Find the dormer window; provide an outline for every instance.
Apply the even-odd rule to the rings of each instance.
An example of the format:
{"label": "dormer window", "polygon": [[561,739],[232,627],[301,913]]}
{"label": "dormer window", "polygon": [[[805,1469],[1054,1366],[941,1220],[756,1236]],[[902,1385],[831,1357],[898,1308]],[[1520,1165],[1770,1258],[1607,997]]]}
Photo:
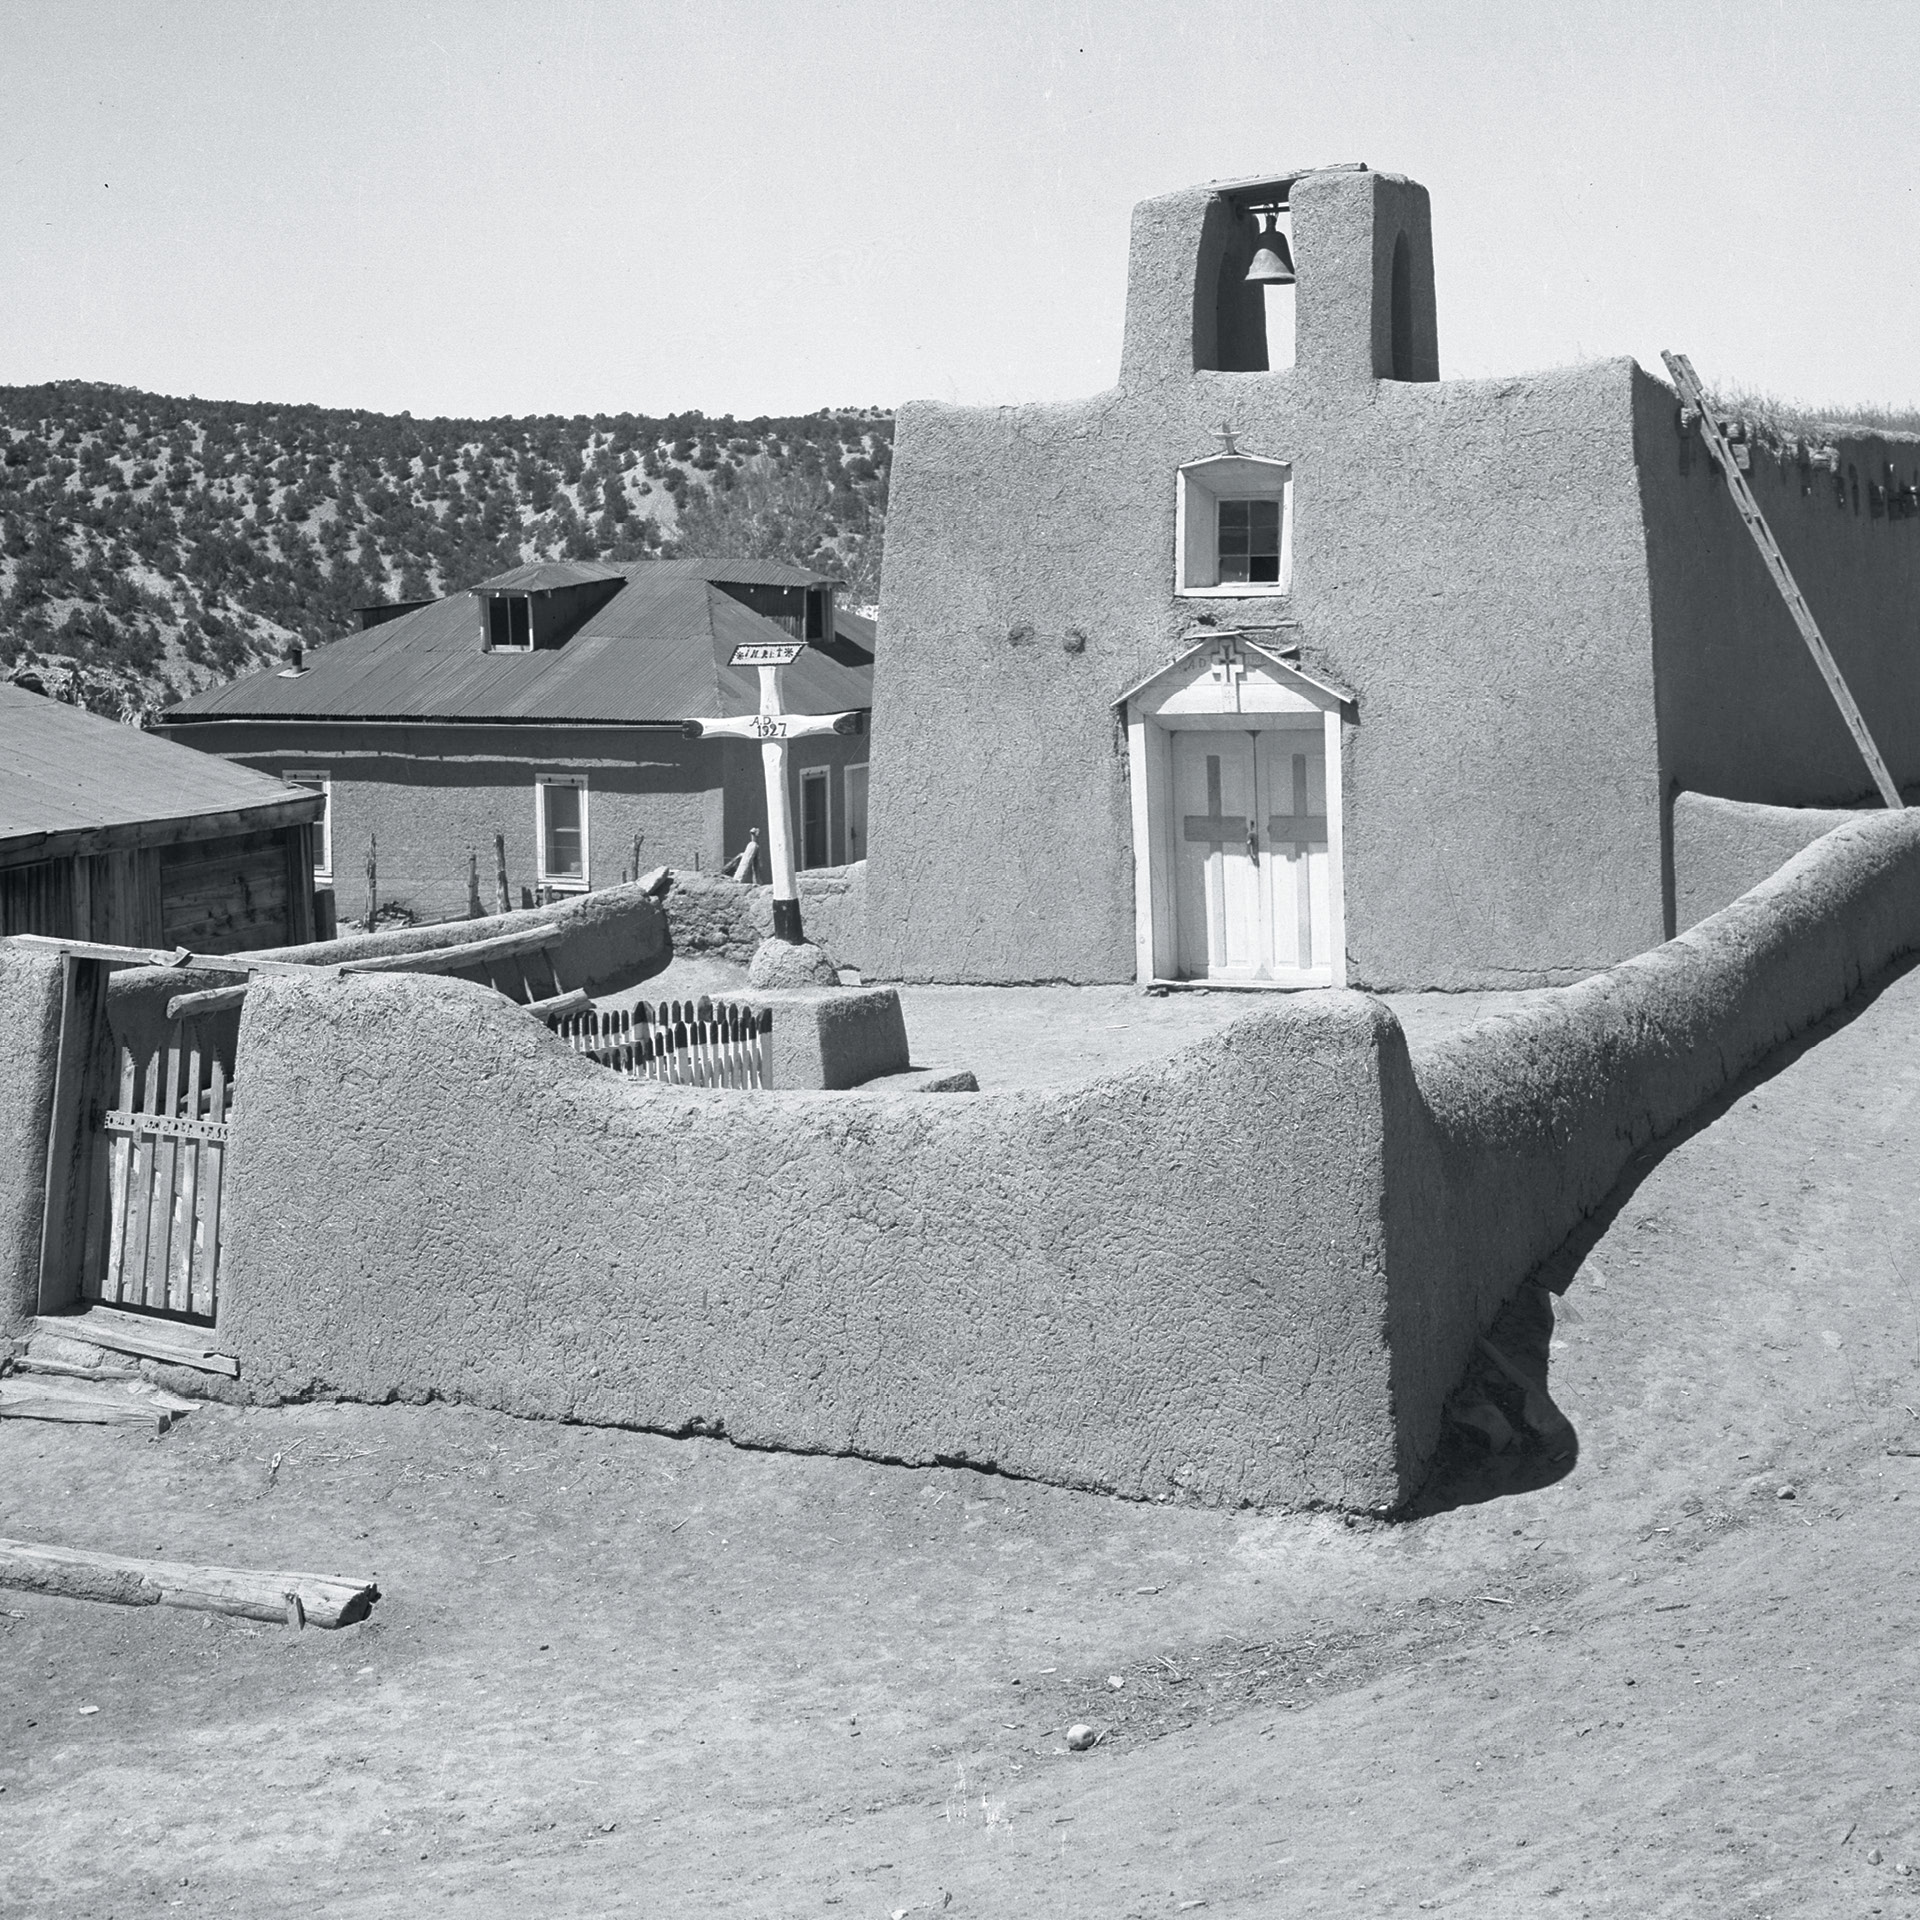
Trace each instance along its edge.
{"label": "dormer window", "polygon": [[1179,471],[1177,518],[1176,593],[1185,596],[1277,597],[1290,591],[1292,548],[1292,474],[1290,464],[1234,451],[1184,465]]}
{"label": "dormer window", "polygon": [[489,649],[493,651],[532,651],[531,599],[524,595],[500,595],[487,599]]}

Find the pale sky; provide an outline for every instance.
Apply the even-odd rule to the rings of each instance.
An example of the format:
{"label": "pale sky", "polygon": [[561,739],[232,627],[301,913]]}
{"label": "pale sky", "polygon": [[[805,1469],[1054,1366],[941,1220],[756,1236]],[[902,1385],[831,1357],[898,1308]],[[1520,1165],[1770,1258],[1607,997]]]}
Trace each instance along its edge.
{"label": "pale sky", "polygon": [[1814,402],[1920,402],[1920,206],[1916,205],[1920,0],[1404,0],[899,1],[333,0],[0,0],[0,385],[76,376],[204,396],[466,415],[698,409],[741,416],[927,397],[972,401],[1064,398],[1109,386],[1118,367],[1128,212],[1137,199],[1199,181],[1350,159],[1420,179],[1433,195],[1443,376],[1480,376],[1623,352],[1658,370],[1661,346],[1687,350],[1703,375]]}

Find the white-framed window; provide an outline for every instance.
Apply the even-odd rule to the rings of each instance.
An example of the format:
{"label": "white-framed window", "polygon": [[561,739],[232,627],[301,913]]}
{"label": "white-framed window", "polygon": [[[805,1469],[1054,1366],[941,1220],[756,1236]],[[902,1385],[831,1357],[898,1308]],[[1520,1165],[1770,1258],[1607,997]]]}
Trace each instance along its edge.
{"label": "white-framed window", "polygon": [[540,777],[535,783],[537,876],[541,885],[564,890],[586,890],[589,885],[590,863],[587,780],[584,776],[553,775]]}
{"label": "white-framed window", "polygon": [[1289,463],[1233,452],[1194,462],[1179,468],[1176,545],[1176,592],[1182,596],[1278,597],[1291,591],[1293,473]]}
{"label": "white-framed window", "polygon": [[530,597],[525,595],[495,595],[487,597],[488,651],[531,651],[533,647]]}
{"label": "white-framed window", "polygon": [[828,866],[831,862],[830,810],[830,786],[827,768],[803,769],[799,778],[800,804],[799,868],[806,869]]}
{"label": "white-framed window", "polygon": [[316,879],[330,879],[332,872],[332,796],[330,775],[321,770],[287,770],[282,776],[285,783],[320,793],[325,803],[322,814],[314,829],[314,870]]}

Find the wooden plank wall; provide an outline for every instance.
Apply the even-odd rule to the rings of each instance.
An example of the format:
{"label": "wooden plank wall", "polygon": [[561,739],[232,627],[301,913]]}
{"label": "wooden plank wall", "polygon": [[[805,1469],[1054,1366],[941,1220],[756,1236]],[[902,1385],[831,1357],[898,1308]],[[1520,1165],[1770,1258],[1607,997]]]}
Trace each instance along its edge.
{"label": "wooden plank wall", "polygon": [[315,938],[311,826],[296,826],[167,847],[84,855],[0,869],[0,934],[25,933],[147,947],[187,946],[199,952],[219,953],[306,942]]}
{"label": "wooden plank wall", "polygon": [[[192,842],[164,849],[159,857],[162,924],[160,946],[188,946],[197,952],[222,953],[289,944],[289,857],[284,828],[213,841]],[[311,877],[309,868],[307,888],[309,916],[311,911]]]}
{"label": "wooden plank wall", "polygon": [[62,938],[77,937],[73,921],[73,862],[68,859],[0,869],[0,934],[33,933]]}
{"label": "wooden plank wall", "polygon": [[137,946],[156,946],[162,944],[159,855],[150,850],[129,850],[0,869],[0,934],[32,933]]}

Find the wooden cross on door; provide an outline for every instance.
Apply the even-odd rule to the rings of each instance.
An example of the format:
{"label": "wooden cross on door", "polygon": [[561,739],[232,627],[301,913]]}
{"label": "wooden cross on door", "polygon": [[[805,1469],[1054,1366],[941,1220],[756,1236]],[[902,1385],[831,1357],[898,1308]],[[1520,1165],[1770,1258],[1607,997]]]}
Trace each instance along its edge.
{"label": "wooden cross on door", "polygon": [[[1246,816],[1225,816],[1222,811],[1222,762],[1219,754],[1206,755],[1207,814],[1184,816],[1183,838],[1207,846],[1210,853],[1223,853],[1229,844],[1243,840],[1248,858],[1257,864],[1258,850],[1256,824]],[[1224,862],[1209,861],[1207,878],[1210,912],[1210,948],[1213,965],[1226,964],[1226,903]]]}
{"label": "wooden cross on door", "polygon": [[1298,964],[1303,970],[1313,966],[1313,932],[1310,871],[1307,862],[1313,845],[1325,845],[1329,835],[1327,817],[1309,812],[1308,754],[1297,752],[1292,755],[1292,813],[1271,815],[1267,823],[1270,843],[1276,847],[1285,842],[1296,891]]}

